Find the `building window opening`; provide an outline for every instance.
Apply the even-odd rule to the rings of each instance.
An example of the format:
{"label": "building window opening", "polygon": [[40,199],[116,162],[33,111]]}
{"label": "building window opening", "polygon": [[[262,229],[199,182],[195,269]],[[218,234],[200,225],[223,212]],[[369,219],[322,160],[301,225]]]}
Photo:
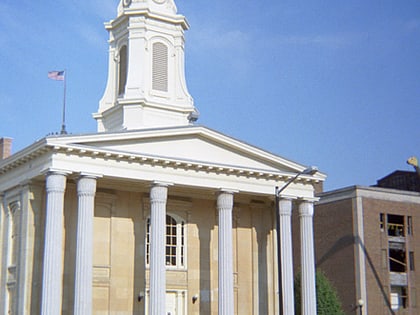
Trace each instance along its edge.
{"label": "building window opening", "polygon": [[177,250],[177,223],[175,219],[167,215],[166,220],[166,265],[169,266],[176,266]]}
{"label": "building window opening", "polygon": [[408,290],[406,286],[391,286],[391,309],[395,311],[400,309],[404,309],[408,308]]}
{"label": "building window opening", "polygon": [[415,271],[415,267],[414,252],[409,252],[409,261],[410,271]]}
{"label": "building window opening", "polygon": [[403,248],[404,244],[400,243],[394,243],[390,242],[389,245],[389,261],[390,271],[392,272],[403,273],[407,271],[406,257],[406,253],[404,249]]}
{"label": "building window opening", "polygon": [[403,237],[405,236],[404,225],[404,216],[396,215],[392,215],[388,214],[387,217],[387,223],[388,235],[390,236],[399,237]]}
{"label": "building window opening", "polygon": [[412,218],[413,217],[409,216],[407,218],[407,234],[409,235],[413,235],[413,231]]}
{"label": "building window opening", "polygon": [[384,214],[382,213],[379,214],[380,228],[381,232],[385,231],[384,230],[384,224],[385,226],[384,218]]}
{"label": "building window opening", "polygon": [[123,45],[119,51],[119,68],[118,89],[118,96],[123,96],[125,92],[126,84],[127,80],[128,60],[127,45]]}
{"label": "building window opening", "polygon": [[[167,267],[181,268],[185,266],[185,224],[183,220],[178,220],[174,217],[167,215],[166,218],[166,235],[165,262]],[[150,265],[150,244],[151,240],[150,233],[150,218],[147,219],[146,238],[146,265]]]}

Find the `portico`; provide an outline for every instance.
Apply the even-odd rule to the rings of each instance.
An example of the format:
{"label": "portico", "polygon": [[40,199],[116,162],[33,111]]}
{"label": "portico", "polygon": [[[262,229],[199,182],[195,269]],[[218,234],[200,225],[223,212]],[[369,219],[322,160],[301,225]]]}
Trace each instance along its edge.
{"label": "portico", "polygon": [[[305,166],[194,123],[199,114],[188,92],[184,75],[184,33],[189,26],[184,16],[178,14],[174,1],[135,0],[120,2],[115,19],[106,24],[110,37],[108,83],[96,113],[97,133],[48,136],[0,163],[1,237],[0,305],[4,305],[0,312],[22,314],[146,314],[150,315],[221,314],[279,314],[279,298],[283,301],[287,315],[293,314],[293,247],[291,217],[293,211],[298,211],[300,218],[303,293],[305,297],[303,314],[312,315],[316,313],[312,216],[315,185],[326,179],[324,173],[304,174],[291,184],[275,210],[274,187],[286,183],[305,170]],[[276,212],[280,215],[281,236],[282,290],[277,285],[277,248],[275,220]]]}

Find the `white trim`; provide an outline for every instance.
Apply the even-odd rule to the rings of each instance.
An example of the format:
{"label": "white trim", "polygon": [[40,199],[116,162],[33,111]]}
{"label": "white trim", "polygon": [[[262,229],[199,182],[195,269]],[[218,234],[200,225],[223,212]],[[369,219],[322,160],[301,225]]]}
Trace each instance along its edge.
{"label": "white trim", "polygon": [[341,200],[354,198],[358,197],[375,199],[388,201],[403,202],[407,203],[420,204],[420,193],[416,192],[408,191],[386,188],[372,187],[358,186],[353,186],[340,189],[322,193],[317,195],[320,199],[316,204],[325,204]]}
{"label": "white trim", "polygon": [[[176,265],[166,265],[166,270],[171,270],[175,271],[180,270],[187,270],[187,237],[187,227],[188,223],[186,219],[170,210],[170,203],[168,200],[167,205],[167,209],[166,216],[170,216],[171,218],[175,219],[176,223],[177,235],[177,246]],[[150,209],[145,221],[145,229],[146,233],[145,238],[145,265],[146,269],[150,269],[150,265],[147,260],[148,257],[150,261],[150,248],[148,254],[148,245],[151,245],[147,243],[148,223],[150,219]],[[181,236],[182,226],[181,228],[182,222],[184,225],[184,232],[183,243],[182,240],[182,234]],[[183,252],[181,256],[181,248],[183,248]],[[183,258],[183,265],[181,262],[181,258]],[[167,245],[165,240],[165,250]],[[165,231],[167,227],[165,224]],[[166,253],[165,255],[165,262],[166,260]],[[167,235],[165,233],[165,238]]]}
{"label": "white trim", "polygon": [[361,299],[366,302],[362,310],[362,314],[367,315],[367,311],[368,307],[367,305],[368,297],[367,299],[366,280],[366,262],[365,255],[364,226],[364,216],[363,201],[361,196],[353,198],[352,202],[353,212],[353,230],[356,237],[355,252],[354,259],[355,263],[356,299],[355,302]]}

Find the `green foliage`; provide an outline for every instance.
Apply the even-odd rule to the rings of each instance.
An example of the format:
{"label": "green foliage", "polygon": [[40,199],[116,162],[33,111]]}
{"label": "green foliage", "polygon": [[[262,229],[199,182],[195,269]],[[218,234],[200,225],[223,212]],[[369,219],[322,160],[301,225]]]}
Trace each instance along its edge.
{"label": "green foliage", "polygon": [[[316,275],[316,281],[317,303],[317,315],[344,315],[338,296],[335,290],[332,286],[329,281],[323,273],[317,270]],[[296,275],[294,288],[295,300],[295,315],[301,315],[301,275],[300,273]]]}

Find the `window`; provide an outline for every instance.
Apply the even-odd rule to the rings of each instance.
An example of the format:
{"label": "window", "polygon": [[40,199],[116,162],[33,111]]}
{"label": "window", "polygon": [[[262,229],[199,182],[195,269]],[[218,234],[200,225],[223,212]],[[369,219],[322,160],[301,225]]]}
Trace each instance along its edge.
{"label": "window", "polygon": [[123,46],[122,46],[119,52],[119,71],[118,92],[118,96],[120,96],[124,95],[127,79],[128,55],[127,57],[127,46],[125,45]]}
{"label": "window", "polygon": [[380,229],[383,233],[384,229],[384,215],[385,214],[381,213],[379,215],[380,227]]}
{"label": "window", "polygon": [[168,92],[168,48],[165,44],[161,43],[153,43],[153,50],[152,73],[152,89],[159,91]]}
{"label": "window", "polygon": [[[166,215],[166,220],[166,267],[172,267],[181,268],[185,266],[185,222],[182,220],[170,215]],[[146,265],[150,265],[150,218],[147,219],[146,238]]]}
{"label": "window", "polygon": [[415,265],[414,256],[414,252],[410,251],[409,254],[409,263],[410,271],[415,271]]}
{"label": "window", "polygon": [[390,271],[393,272],[403,273],[406,272],[407,268],[406,261],[406,254],[403,243],[391,242],[389,242],[389,261]]}
{"label": "window", "polygon": [[407,234],[409,235],[413,235],[413,229],[412,220],[412,216],[408,216],[407,219]]}
{"label": "window", "polygon": [[404,216],[398,215],[394,215],[388,214],[387,217],[387,221],[388,235],[390,236],[399,237],[403,237],[405,236],[404,225]]}
{"label": "window", "polygon": [[404,309],[408,307],[408,290],[406,286],[391,286],[391,306],[392,310],[398,310],[402,308]]}

